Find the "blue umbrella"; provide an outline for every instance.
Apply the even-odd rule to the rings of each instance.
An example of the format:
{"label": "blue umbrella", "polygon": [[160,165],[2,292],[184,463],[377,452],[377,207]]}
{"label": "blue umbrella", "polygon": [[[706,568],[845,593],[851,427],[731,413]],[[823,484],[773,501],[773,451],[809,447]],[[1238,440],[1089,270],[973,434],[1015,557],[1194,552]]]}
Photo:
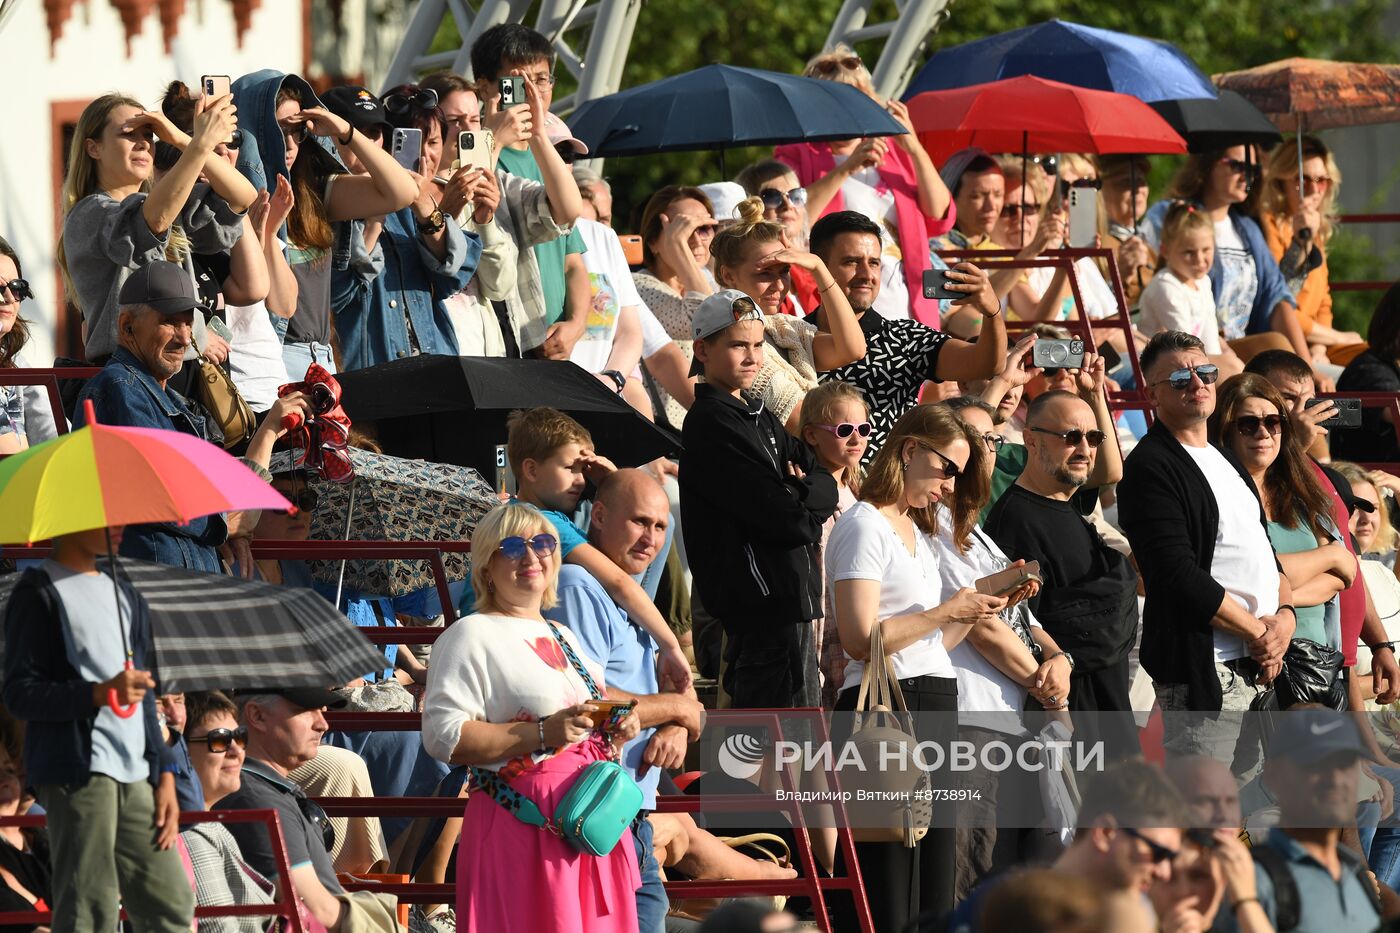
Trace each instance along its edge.
{"label": "blue umbrella", "polygon": [[1216,97],[1216,89],[1185,53],[1165,42],[1053,19],[1045,22],[981,39],[936,52],[912,82],[902,98],[907,101],[919,93],[988,83],[1004,78],[1029,75],[1087,88],[1128,94],[1146,102]]}
{"label": "blue umbrella", "polygon": [[884,108],[853,86],[837,82],[754,69],[715,64],[586,102],[569,117],[570,132],[589,146],[591,156],[612,157],[842,139],[903,134],[906,130]]}

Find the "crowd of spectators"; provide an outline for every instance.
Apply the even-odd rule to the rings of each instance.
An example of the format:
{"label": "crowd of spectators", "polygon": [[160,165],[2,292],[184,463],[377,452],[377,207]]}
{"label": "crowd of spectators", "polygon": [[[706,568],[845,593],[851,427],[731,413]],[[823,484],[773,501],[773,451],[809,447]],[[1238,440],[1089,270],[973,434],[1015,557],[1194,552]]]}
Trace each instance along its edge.
{"label": "crowd of spectators", "polygon": [[[0,907],[53,911],[53,929],[112,929],[122,907],[137,929],[189,930],[195,906],[271,905],[286,881],[312,930],[394,929],[394,901],[351,882],[387,872],[457,886],[454,902],[412,907],[413,931],[793,930],[797,919],[760,902],[716,908],[667,899],[666,879],[788,880],[799,868],[728,844],[703,814],[655,813],[657,794],[675,794],[707,722],[697,685],[714,680],[719,708],[863,710],[871,679],[888,669],[921,742],[1038,745],[1049,731],[1103,744],[1107,767],[1082,779],[1077,815],[1042,806],[1037,778],[1020,771],[933,772],[930,793],[977,792],[964,812],[938,802],[918,838],[854,843],[876,930],[1371,930],[1400,915],[1399,727],[1344,711],[1396,713],[1400,609],[1394,476],[1374,464],[1400,461],[1392,408],[1365,408],[1360,429],[1329,428],[1331,389],[1400,393],[1400,285],[1383,296],[1364,336],[1334,327],[1326,264],[1341,174],[1321,140],[1192,154],[1154,205],[1145,157],[1029,159],[966,149],[935,165],[898,100],[882,101],[905,135],[785,145],[726,181],[666,184],[637,206],[638,237],[619,237],[610,182],[580,161],[589,151],[553,113],[554,49],[545,35],[508,23],[484,31],[470,52],[474,80],[442,71],[379,95],[269,70],[238,77],[229,96],[207,97],[175,81],[153,105],[110,93],[83,110],[68,156],[59,264],[95,375],[77,394],[101,423],[179,431],[227,448],[297,507],[66,535],[16,583],[5,612],[4,707],[26,732],[0,759],[0,815],[46,813],[47,831],[0,827]],[[303,561],[254,559],[252,541],[306,540],[319,502],[314,468],[289,451],[292,425],[317,416],[312,393],[281,388],[422,355],[571,360],[644,417],[679,433],[678,457],[621,470],[578,419],[544,406],[511,415],[506,453],[513,493],[475,525],[469,585],[452,592],[462,616],[430,646],[390,645],[387,667],[343,684],[161,695],[145,598],[104,570],[107,553],[323,591]],[[554,813],[587,768],[615,760],[641,797],[617,845],[589,855],[526,816]],[[1066,244],[1069,183],[1101,188],[1100,244],[1108,255],[1023,269],[963,258],[987,250],[1035,261]],[[0,386],[0,454],[17,453],[90,416],[51,409],[38,390]],[[20,257],[0,238],[0,368],[26,367],[28,287]],[[328,817],[314,797],[465,797],[460,818]],[[438,596],[350,593],[341,608],[360,625],[434,624]],[[180,811],[275,810],[291,868],[285,879],[261,823],[180,822]],[[421,731],[333,731],[324,711],[421,711]],[[859,55],[842,45],[811,60],[805,74],[877,94]],[[1037,343],[1069,337],[1097,336],[1072,364],[1035,366]],[[245,424],[206,399],[210,368],[232,383],[252,414]],[[810,834],[820,872],[844,870],[830,826]],[[268,917],[200,917],[204,931],[267,930]],[[1157,710],[1166,766],[1147,763],[1144,723]],[[1121,389],[1141,390],[1151,420],[1109,404]],[[393,157],[394,138],[422,141],[411,166]],[[980,580],[1020,570],[1011,587],[983,593]],[[953,298],[925,295],[930,271]],[[1131,326],[1085,329],[1124,312]]]}

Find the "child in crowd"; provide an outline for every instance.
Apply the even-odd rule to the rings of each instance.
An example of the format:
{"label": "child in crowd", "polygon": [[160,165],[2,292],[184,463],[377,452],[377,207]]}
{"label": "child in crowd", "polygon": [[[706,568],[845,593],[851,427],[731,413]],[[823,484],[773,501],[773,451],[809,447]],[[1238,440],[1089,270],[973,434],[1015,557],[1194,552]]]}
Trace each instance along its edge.
{"label": "child in crowd", "polygon": [[[860,464],[868,446],[871,429],[868,406],[859,390],[847,382],[833,381],[822,384],[805,397],[798,434],[814,452],[818,461],[831,473],[837,484],[837,508],[822,526],[821,549],[825,552],[827,541],[838,517],[856,503],[862,471]],[[823,618],[815,622],[813,631],[822,683],[822,707],[828,709],[833,708],[843,680],[846,657],[841,647],[830,590],[825,587],[823,579]]]}
{"label": "child in crowd", "polygon": [[1221,338],[1209,273],[1214,259],[1215,241],[1213,221],[1206,212],[1187,202],[1178,202],[1168,212],[1163,222],[1157,272],[1142,292],[1140,303],[1141,314],[1139,328],[1147,337],[1166,330],[1184,331],[1200,338],[1211,362],[1220,367],[1222,380],[1243,371],[1243,362]]}
{"label": "child in crowd", "polygon": [[589,543],[580,529],[571,521],[588,479],[596,482],[617,468],[610,460],[597,454],[590,433],[574,419],[552,408],[540,407],[513,414],[508,423],[507,456],[516,480],[518,499],[539,509],[557,529],[562,561],[577,565],[592,574],[621,608],[657,641],[663,687],[669,678],[672,690],[683,691],[691,684],[690,667],[674,634],[639,583]]}

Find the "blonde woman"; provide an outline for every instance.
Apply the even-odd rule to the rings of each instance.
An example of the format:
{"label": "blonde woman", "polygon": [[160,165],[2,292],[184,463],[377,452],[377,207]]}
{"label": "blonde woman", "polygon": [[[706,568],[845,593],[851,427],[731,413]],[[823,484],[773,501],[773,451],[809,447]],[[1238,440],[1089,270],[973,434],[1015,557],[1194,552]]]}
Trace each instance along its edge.
{"label": "blonde woman", "polygon": [[795,143],[775,147],[775,158],[791,166],[807,193],[807,213],[812,222],[828,213],[854,209],[882,226],[885,264],[899,274],[884,275],[876,310],[888,317],[910,317],[936,328],[940,322],[937,300],[923,298],[922,274],[931,267],[928,240],[951,229],[957,216],[950,193],[914,131],[906,106],[897,100],[879,101],[870,74],[857,54],[846,45],[841,45],[810,60],[804,76],[850,84],[884,105],[907,132],[894,137],[857,138],[827,143]]}
{"label": "blonde woman", "polygon": [[[753,390],[794,435],[798,432],[802,397],[817,386],[817,373],[834,369],[863,358],[866,351],[865,337],[848,300],[821,259],[807,251],[790,248],[782,225],[764,220],[763,200],[752,196],[738,205],[739,221],[716,234],[709,247],[715,263],[715,276],[722,287],[738,289],[752,299],[764,314],[765,338],[774,351],[765,353]],[[787,271],[793,266],[803,269],[815,280],[828,331],[822,331],[800,318],[781,313],[791,287]]]}
{"label": "blonde woman", "polygon": [[[1367,591],[1385,630],[1387,640],[1400,640],[1400,582],[1395,573],[1396,546],[1400,537],[1391,521],[1391,498],[1395,489],[1400,486],[1400,479],[1385,473],[1366,471],[1354,463],[1335,460],[1329,465],[1347,480],[1355,505],[1351,513],[1349,528],[1354,538]],[[1372,651],[1365,643],[1357,645],[1357,657],[1353,675],[1359,679],[1367,708],[1374,711],[1381,708],[1375,703],[1372,679]]]}
{"label": "blonde woman", "polygon": [[[1329,149],[1317,137],[1303,137],[1301,174],[1296,140],[1281,142],[1266,159],[1257,217],[1269,247],[1297,301],[1298,320],[1315,363],[1327,364],[1332,349],[1352,348],[1334,362],[1345,363],[1365,346],[1359,333],[1334,330],[1326,247],[1337,221],[1337,199],[1342,175]],[[1303,189],[1300,198],[1300,175]]]}
{"label": "blonde woman", "polygon": [[[589,702],[603,686],[603,670],[569,630],[545,621],[541,610],[554,606],[560,562],[558,540],[552,524],[533,506],[511,502],[495,509],[479,523],[472,538],[472,584],[478,611],[449,627],[435,645],[423,703],[423,742],[431,755],[452,765],[467,765],[494,773],[496,781],[535,803],[543,815],[552,814],[583,768],[591,762],[613,757],[616,749],[639,732],[639,719],[632,712],[608,734],[595,728],[589,714],[598,708]],[[627,933],[637,930],[635,891],[641,884],[633,841],[626,835],[606,857],[583,854],[546,830],[521,821],[483,787],[471,792],[462,821],[460,847],[465,856],[457,861],[456,912],[459,931],[489,933],[509,929],[571,933],[581,930]]]}

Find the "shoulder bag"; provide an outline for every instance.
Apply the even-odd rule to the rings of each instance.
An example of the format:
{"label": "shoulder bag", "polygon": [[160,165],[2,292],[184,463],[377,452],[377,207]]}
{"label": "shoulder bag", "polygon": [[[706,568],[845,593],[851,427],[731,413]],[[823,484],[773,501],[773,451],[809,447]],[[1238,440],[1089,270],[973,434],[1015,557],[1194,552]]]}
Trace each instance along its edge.
{"label": "shoulder bag", "polygon": [[222,432],[224,449],[231,449],[250,439],[256,427],[255,420],[251,409],[223,367],[202,357],[199,360],[199,374],[197,386],[198,401]]}
{"label": "shoulder bag", "polygon": [[[546,818],[536,803],[513,789],[495,772],[475,767],[471,769],[474,781],[503,807],[521,821],[552,833],[583,853],[601,857],[612,852],[639,812],[643,799],[641,790],[626,769],[614,761],[594,761],[585,766],[558,804],[552,818]],[[593,699],[603,699],[603,695],[553,621],[548,623],[551,632],[574,668],[587,686]]]}

